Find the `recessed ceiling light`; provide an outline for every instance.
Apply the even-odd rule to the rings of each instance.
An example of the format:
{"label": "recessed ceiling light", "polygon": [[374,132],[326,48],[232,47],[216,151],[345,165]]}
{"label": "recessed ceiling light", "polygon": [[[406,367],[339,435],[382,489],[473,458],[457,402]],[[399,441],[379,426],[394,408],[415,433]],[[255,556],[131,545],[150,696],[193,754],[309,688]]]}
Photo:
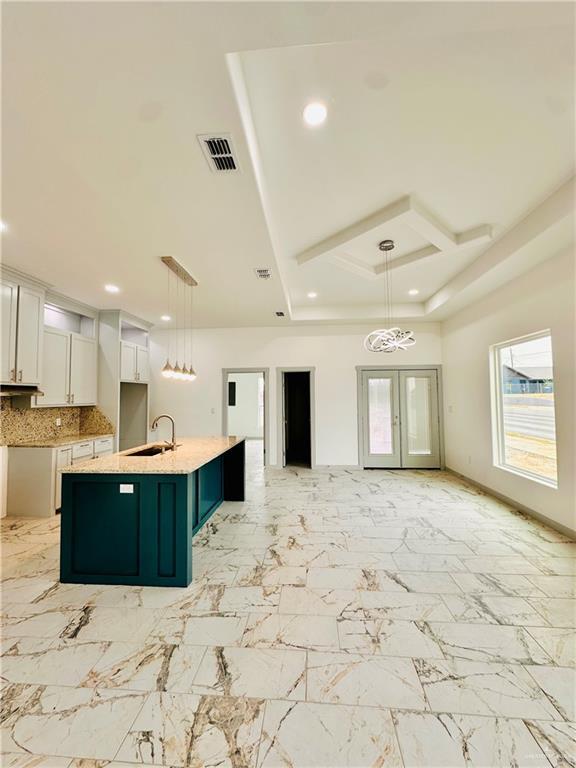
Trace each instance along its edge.
{"label": "recessed ceiling light", "polygon": [[104,287],[107,292],[112,293],[117,293],[120,291],[119,287],[113,284],[106,284]]}
{"label": "recessed ceiling light", "polygon": [[307,293],[307,297],[310,299],[314,299],[318,296],[317,292],[313,291]]}
{"label": "recessed ceiling light", "polygon": [[311,102],[303,109],[303,118],[307,125],[313,127],[321,125],[326,120],[327,114],[327,108],[322,102]]}
{"label": "recessed ceiling light", "polygon": [[161,318],[161,320],[165,322],[169,322],[172,319],[171,316],[167,315],[162,315]]}
{"label": "recessed ceiling light", "polygon": [[409,295],[414,296],[419,294],[419,290],[417,289],[410,289],[408,292]]}

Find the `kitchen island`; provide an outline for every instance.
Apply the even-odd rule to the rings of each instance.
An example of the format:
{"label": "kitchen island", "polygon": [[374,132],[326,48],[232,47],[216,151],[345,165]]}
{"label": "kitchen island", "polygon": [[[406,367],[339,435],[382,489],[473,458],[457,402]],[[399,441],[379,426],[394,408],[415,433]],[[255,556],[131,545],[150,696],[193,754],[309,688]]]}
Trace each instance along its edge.
{"label": "kitchen island", "polygon": [[62,472],[61,544],[60,581],[74,583],[165,586],[186,587],[192,580],[192,538],[224,500],[244,501],[245,457],[244,437],[212,437],[207,438],[181,438],[175,450],[160,451],[160,444],[149,444],[67,468]]}

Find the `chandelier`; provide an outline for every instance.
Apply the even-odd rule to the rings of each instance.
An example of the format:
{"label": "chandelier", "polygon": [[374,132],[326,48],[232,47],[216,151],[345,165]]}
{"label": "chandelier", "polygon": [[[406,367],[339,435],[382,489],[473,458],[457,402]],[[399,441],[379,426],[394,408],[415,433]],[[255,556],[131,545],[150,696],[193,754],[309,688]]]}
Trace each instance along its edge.
{"label": "chandelier", "polygon": [[[196,373],[192,364],[193,344],[192,330],[193,307],[193,290],[197,283],[191,275],[172,257],[161,257],[162,262],[168,267],[168,299],[169,317],[173,322],[173,328],[168,332],[167,355],[166,361],[161,370],[162,376],[169,379],[188,381],[196,380]],[[175,363],[170,362],[174,359]]]}
{"label": "chandelier", "polygon": [[389,327],[375,330],[368,334],[364,341],[364,345],[367,350],[373,352],[384,352],[389,353],[401,350],[405,350],[416,343],[413,331],[401,329],[397,326],[393,326],[389,254],[395,246],[394,240],[387,239],[380,242],[378,247],[384,254],[383,270],[385,286],[385,321]]}

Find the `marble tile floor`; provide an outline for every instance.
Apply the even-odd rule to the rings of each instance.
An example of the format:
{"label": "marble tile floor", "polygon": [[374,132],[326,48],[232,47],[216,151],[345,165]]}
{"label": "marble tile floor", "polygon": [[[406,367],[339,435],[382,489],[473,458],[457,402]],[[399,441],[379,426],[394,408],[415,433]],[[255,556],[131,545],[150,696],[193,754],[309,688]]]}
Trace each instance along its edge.
{"label": "marble tile floor", "polygon": [[135,765],[253,768],[484,767],[576,766],[575,543],[444,472],[263,469],[254,460],[249,466],[247,502],[224,504],[194,541],[194,581],[188,589],[170,589],[58,584],[58,520],[2,519],[1,767],[6,768],[128,768]]}

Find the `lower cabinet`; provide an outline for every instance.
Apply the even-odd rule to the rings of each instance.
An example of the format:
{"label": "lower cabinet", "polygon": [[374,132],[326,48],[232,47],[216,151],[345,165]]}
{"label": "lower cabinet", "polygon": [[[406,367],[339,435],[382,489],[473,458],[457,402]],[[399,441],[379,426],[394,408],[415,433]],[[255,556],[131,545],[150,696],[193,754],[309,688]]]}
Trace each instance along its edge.
{"label": "lower cabinet", "polygon": [[[192,577],[192,536],[208,519],[224,499],[224,479],[225,463],[221,455],[191,474],[117,474],[65,473],[63,479],[61,542],[61,581],[75,583],[117,584],[163,586],[188,586]],[[244,486],[244,453],[234,455],[243,465],[236,470]]]}
{"label": "lower cabinet", "polygon": [[223,500],[223,484],[222,461],[222,457],[218,457],[200,468],[197,473],[198,514],[199,524],[202,524],[211,513]]}
{"label": "lower cabinet", "polygon": [[12,516],[31,517],[49,517],[54,515],[61,506],[62,500],[62,470],[68,466],[87,461],[113,452],[113,437],[107,436],[58,447],[12,447],[8,449],[7,513]]}
{"label": "lower cabinet", "polygon": [[63,504],[62,509],[60,579],[66,583],[92,583],[164,586],[188,586],[192,577],[192,511],[187,502],[189,484],[194,475],[165,475],[147,474],[125,475],[82,474],[63,475]]}
{"label": "lower cabinet", "polygon": [[67,466],[70,466],[72,462],[72,448],[69,447],[56,449],[56,460],[55,483],[55,500],[54,507],[56,511],[61,508],[61,499],[62,477],[60,470]]}

